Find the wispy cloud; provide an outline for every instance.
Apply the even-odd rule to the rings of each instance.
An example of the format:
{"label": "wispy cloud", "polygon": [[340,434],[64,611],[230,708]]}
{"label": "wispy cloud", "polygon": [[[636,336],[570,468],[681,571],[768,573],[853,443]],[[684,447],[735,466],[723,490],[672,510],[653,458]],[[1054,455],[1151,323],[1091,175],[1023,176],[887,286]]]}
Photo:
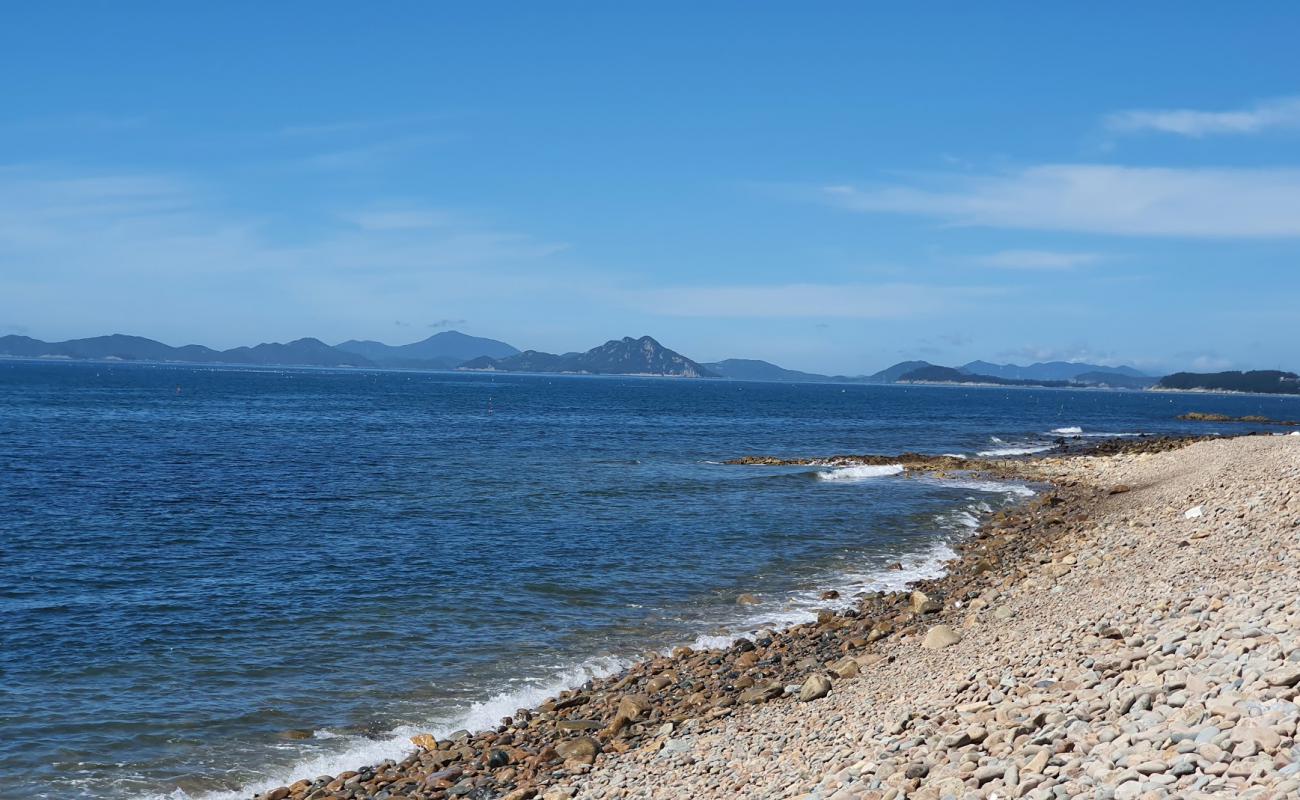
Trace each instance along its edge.
{"label": "wispy cloud", "polygon": [[[45,168],[0,168],[0,254],[5,289],[0,294],[0,318],[20,322],[29,308],[44,308],[46,322],[83,330],[118,325],[129,319],[176,319],[232,337],[254,325],[269,337],[281,320],[330,319],[343,326],[427,317],[430,301],[456,310],[472,303],[537,302],[551,290],[536,269],[537,262],[563,250],[565,245],[481,223],[423,227],[323,223],[306,236],[297,226],[280,231],[275,220],[232,212],[202,188],[177,177],[144,173],[83,176],[52,174]],[[564,266],[555,266],[549,281],[563,284]]]}
{"label": "wispy cloud", "polygon": [[727,318],[825,318],[900,319],[947,313],[959,307],[974,307],[982,301],[1003,293],[1000,289],[897,283],[875,284],[805,284],[662,288],[628,293],[622,298],[626,303],[646,312],[671,316]]}
{"label": "wispy cloud", "polygon": [[1101,254],[1084,252],[1066,252],[1039,250],[1005,250],[979,257],[974,260],[980,265],[1004,269],[1025,270],[1066,271],[1097,262],[1104,258]]}
{"label": "wispy cloud", "polygon": [[449,120],[453,115],[428,113],[411,114],[325,121],[284,126],[277,131],[280,136],[291,138],[327,138],[352,135],[399,128],[414,128]]}
{"label": "wispy cloud", "polygon": [[424,147],[448,140],[440,137],[421,135],[413,135],[360,144],[316,153],[302,158],[298,162],[301,166],[311,169],[331,171],[336,170],[369,169],[385,163],[394,161]]}
{"label": "wispy cloud", "polygon": [[443,209],[411,208],[403,209],[375,210],[352,212],[343,215],[344,219],[361,229],[373,231],[426,229],[445,227],[456,224],[457,216]]}
{"label": "wispy cloud", "polygon": [[1244,108],[1221,111],[1208,111],[1189,109],[1161,109],[1127,110],[1108,115],[1105,120],[1107,130],[1118,133],[1157,132],[1192,137],[1200,137],[1222,134],[1251,134],[1273,129],[1300,129],[1300,97],[1286,97],[1261,102]]}
{"label": "wispy cloud", "polygon": [[428,324],[427,327],[431,329],[438,329],[447,328],[460,325],[465,325],[468,321],[464,319],[442,319]]}
{"label": "wispy cloud", "polygon": [[827,202],[858,212],[912,214],[939,218],[954,225],[1081,232],[1137,236],[1161,236],[1199,238],[1271,238],[1300,236],[1300,169],[1147,168],[1083,164],[1055,164],[979,176],[955,174],[920,176],[907,183],[869,187],[833,186],[822,188],[820,195]]}

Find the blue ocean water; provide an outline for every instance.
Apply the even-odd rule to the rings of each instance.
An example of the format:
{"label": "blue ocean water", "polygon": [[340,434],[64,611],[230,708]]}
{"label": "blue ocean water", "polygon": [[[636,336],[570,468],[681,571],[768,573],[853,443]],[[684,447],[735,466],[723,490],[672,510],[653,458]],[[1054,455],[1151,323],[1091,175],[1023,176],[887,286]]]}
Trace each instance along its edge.
{"label": "blue ocean water", "polygon": [[[484,726],[559,689],[645,652],[682,643],[718,641],[763,624],[788,624],[811,616],[820,591],[886,587],[933,570],[980,513],[1016,501],[1028,488],[805,468],[733,467],[717,462],[745,454],[1022,452],[1048,446],[1061,429],[1096,435],[1212,431],[1174,418],[1190,410],[1300,418],[1298,398],[985,388],[775,384],[657,379],[197,367],[0,361],[0,784],[0,796],[40,798],[241,797],[259,788],[400,754],[410,733]],[[736,605],[741,592],[759,595],[759,606]]]}

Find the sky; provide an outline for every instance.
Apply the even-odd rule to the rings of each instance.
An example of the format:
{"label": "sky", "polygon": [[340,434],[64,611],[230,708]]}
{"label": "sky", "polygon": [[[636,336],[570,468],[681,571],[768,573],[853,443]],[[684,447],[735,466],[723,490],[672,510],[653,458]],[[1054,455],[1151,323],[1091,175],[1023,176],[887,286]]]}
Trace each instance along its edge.
{"label": "sky", "polygon": [[0,331],[56,340],[118,332],[220,348],[314,336],[332,344],[352,337],[404,344],[450,328],[552,353],[587,349],[615,337],[649,335],[698,361],[759,357],[790,368],[859,375],[911,357],[943,364],[1061,359],[1132,365],[1151,371],[1300,367],[1300,6],[1287,3],[789,3],[65,2],[7,3],[0,48]]}

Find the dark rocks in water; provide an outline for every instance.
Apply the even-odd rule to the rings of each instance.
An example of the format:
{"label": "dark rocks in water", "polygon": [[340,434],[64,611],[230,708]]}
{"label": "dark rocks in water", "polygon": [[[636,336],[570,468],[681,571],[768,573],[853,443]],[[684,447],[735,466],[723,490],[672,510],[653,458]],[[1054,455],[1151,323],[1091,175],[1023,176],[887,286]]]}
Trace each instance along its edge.
{"label": "dark rocks in water", "polygon": [[1129,453],[1155,453],[1179,449],[1195,442],[1207,439],[1223,438],[1215,435],[1159,436],[1144,436],[1109,439],[1092,442],[1084,442],[1063,446],[1058,452],[1069,455],[1089,456],[1098,455],[1115,455]]}
{"label": "dark rocks in water", "polygon": [[313,731],[305,729],[292,729],[281,732],[279,735],[280,738],[288,740],[304,740],[313,738]]}
{"label": "dark rocks in water", "polygon": [[1178,415],[1177,419],[1188,421],[1221,422],[1274,425],[1283,426],[1300,426],[1300,421],[1288,420],[1276,420],[1262,415],[1250,415],[1235,417],[1219,413],[1195,412],[1190,412]]}

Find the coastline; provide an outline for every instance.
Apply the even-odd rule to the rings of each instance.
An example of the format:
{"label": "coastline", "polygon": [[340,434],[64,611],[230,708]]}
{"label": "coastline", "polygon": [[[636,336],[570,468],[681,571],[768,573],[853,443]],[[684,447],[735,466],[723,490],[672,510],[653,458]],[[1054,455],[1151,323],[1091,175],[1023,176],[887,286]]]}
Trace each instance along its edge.
{"label": "coastline", "polygon": [[948,595],[930,619],[878,642],[853,676],[831,676],[810,702],[777,702],[738,710],[726,720],[687,722],[657,742],[544,793],[543,798],[787,797],[802,800],[902,800],[906,798],[1096,798],[1100,800],[1218,797],[1288,798],[1300,795],[1300,609],[1294,579],[1300,560],[1300,443],[1287,434],[1199,440],[1174,449],[1022,461],[1024,470],[1058,485],[1058,499],[1045,498],[1026,530],[989,526],[982,539],[1021,541],[1025,557],[992,564],[975,596]]}
{"label": "coastline", "polygon": [[[1051,483],[1055,488],[1009,511],[995,514],[965,541],[944,576],[915,582],[916,592],[875,592],[845,611],[823,611],[816,621],[738,641],[725,649],[697,651],[681,646],[668,655],[653,654],[624,671],[563,692],[532,709],[519,709],[494,730],[456,733],[440,741],[428,735],[413,737],[418,749],[403,760],[298,782],[262,793],[259,798],[437,798],[461,796],[488,798],[565,797],[595,765],[599,772],[627,757],[660,752],[684,727],[717,725],[762,705],[786,706],[801,694],[812,694],[880,664],[886,645],[923,638],[933,626],[954,616],[983,593],[1034,568],[1057,539],[1077,529],[1110,494],[1108,490],[1043,469],[1053,459],[960,461],[941,457],[924,460],[908,454],[892,457],[855,456],[796,460],[802,463],[907,463],[910,469],[945,475],[956,470],[988,477]],[[1177,448],[1207,436],[1118,440],[1090,443],[1086,451],[1099,454],[1154,454]],[[737,463],[774,463],[761,457]]]}

